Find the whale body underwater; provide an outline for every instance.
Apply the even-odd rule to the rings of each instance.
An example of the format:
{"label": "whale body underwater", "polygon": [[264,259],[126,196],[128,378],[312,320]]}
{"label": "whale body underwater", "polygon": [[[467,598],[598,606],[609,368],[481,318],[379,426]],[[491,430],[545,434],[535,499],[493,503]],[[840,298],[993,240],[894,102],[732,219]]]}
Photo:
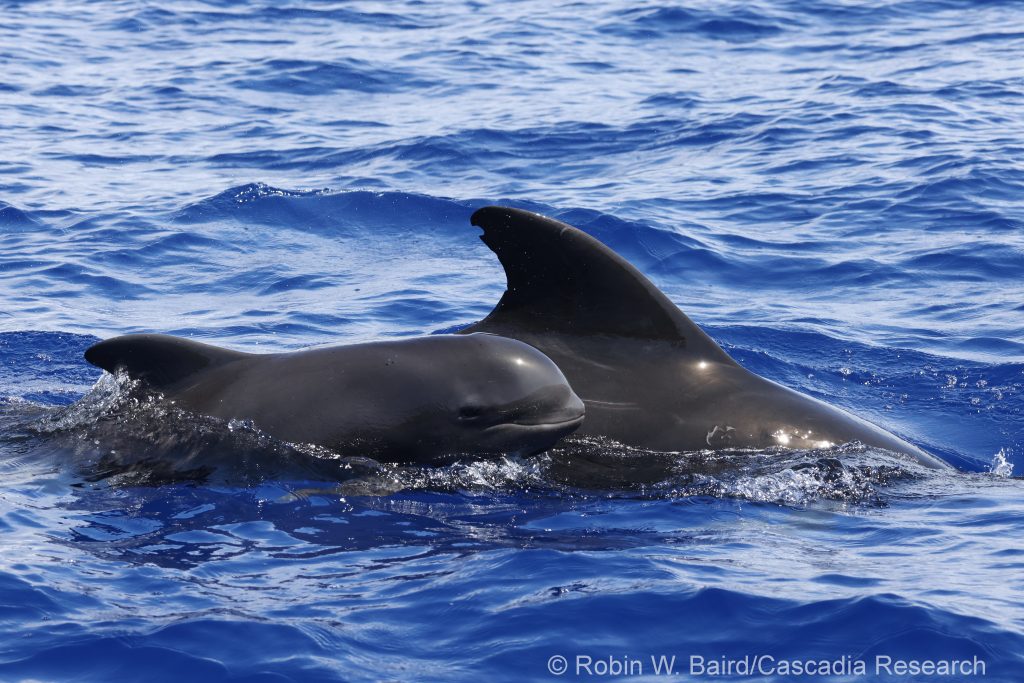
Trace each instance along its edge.
{"label": "whale body underwater", "polygon": [[112,373],[123,372],[180,409],[221,419],[249,421],[265,433],[286,442],[324,446],[340,454],[366,456],[385,462],[432,463],[463,455],[533,454],[548,448],[581,425],[585,408],[550,358],[522,342],[489,334],[443,335],[304,350],[292,353],[262,354],[243,353],[172,336],[143,334],[117,337],[93,345],[84,353],[87,361]]}
{"label": "whale body underwater", "polygon": [[491,313],[462,333],[489,332],[522,341],[542,351],[557,364],[586,406],[586,417],[578,434],[607,437],[628,445],[656,451],[690,451],[707,449],[780,447],[815,449],[854,442],[902,453],[931,468],[950,468],[947,463],[881,428],[847,412],[759,376],[742,367],[633,266],[600,241],[570,225],[521,209],[493,206],[477,209],[470,221],[484,231],[480,238],[497,256],[506,273],[507,289]]}

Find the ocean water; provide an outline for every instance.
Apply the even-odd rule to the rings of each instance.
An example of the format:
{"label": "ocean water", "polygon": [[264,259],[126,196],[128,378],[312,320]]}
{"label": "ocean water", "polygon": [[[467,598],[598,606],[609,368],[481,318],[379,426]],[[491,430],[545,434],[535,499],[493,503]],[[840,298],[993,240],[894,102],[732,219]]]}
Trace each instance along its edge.
{"label": "ocean water", "polygon": [[[0,1],[0,681],[377,681],[663,680],[654,663],[675,656],[673,680],[1024,680],[1024,483],[1024,333],[1024,6],[1013,2],[788,0],[744,2],[166,2],[69,3]],[[853,443],[822,452],[743,453],[738,467],[713,454],[649,454],[601,443],[603,462],[587,462],[594,444],[576,440],[537,458],[463,462],[437,469],[387,467],[277,443],[249,427],[191,420],[139,404],[81,357],[95,340],[129,332],[162,331],[256,352],[450,331],[485,316],[504,289],[503,272],[468,220],[473,209],[492,202],[520,206],[565,220],[602,239],[638,266],[734,357],[756,372],[861,415],[947,459],[958,471],[938,474]],[[972,661],[972,670],[943,676],[893,668],[911,662]],[[808,660],[832,662],[801,678],[778,664]],[[112,405],[133,417],[102,423]]]}

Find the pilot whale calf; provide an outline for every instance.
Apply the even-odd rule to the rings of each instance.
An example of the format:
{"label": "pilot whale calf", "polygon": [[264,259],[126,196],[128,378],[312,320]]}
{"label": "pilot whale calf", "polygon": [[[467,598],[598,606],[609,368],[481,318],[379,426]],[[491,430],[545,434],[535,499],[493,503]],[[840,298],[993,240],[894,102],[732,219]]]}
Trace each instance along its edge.
{"label": "pilot whale calf", "polygon": [[242,353],[171,336],[143,334],[117,337],[94,345],[85,351],[87,361],[112,373],[123,371],[185,410],[221,419],[250,421],[259,429],[283,441],[321,445],[344,454],[363,455],[390,462],[430,462],[452,455],[532,454],[546,449],[583,423],[584,407],[557,366],[542,353],[523,342],[488,334],[432,336],[272,354]]}
{"label": "pilot whale calf", "polygon": [[856,441],[910,455],[926,467],[949,468],[946,463],[863,419],[754,374],[737,363],[631,264],[598,240],[564,223],[520,209],[492,206],[476,210],[470,221],[484,230],[481,239],[496,254],[506,273],[507,289],[491,313],[462,333],[489,332],[524,341],[554,359],[586,406],[587,417],[580,434],[608,437],[628,445],[661,451],[765,447],[820,448]]}

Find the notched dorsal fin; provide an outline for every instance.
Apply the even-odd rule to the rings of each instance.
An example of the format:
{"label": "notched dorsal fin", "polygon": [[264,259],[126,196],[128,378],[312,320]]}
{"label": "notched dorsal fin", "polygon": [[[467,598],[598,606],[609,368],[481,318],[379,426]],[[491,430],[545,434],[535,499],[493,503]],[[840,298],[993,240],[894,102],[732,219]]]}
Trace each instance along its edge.
{"label": "notched dorsal fin", "polygon": [[716,360],[733,362],[724,351],[630,263],[598,240],[571,226],[535,213],[508,207],[489,206],[476,210],[470,221],[483,229],[482,241],[497,255],[506,273],[507,288],[496,308],[483,320],[466,331],[496,331],[522,329],[534,332],[556,332],[576,334],[596,334],[671,341]]}
{"label": "notched dorsal fin", "polygon": [[126,371],[131,378],[141,380],[158,389],[173,385],[200,371],[244,357],[246,354],[167,335],[141,334],[121,336],[97,343],[85,351],[85,359],[90,363],[112,373],[120,369]]}

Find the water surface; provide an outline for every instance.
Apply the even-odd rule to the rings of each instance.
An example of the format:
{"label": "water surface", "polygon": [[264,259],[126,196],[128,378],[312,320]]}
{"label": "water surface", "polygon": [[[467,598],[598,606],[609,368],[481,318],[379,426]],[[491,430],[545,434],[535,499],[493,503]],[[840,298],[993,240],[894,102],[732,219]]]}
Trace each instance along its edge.
{"label": "water surface", "polygon": [[[655,656],[721,658],[983,660],[987,681],[1024,678],[1024,508],[1021,481],[1005,476],[1024,467],[1024,237],[1024,147],[1024,10],[1015,3],[934,1],[853,4],[816,0],[740,3],[174,2],[155,5],[128,0],[106,3],[6,2],[0,5],[0,375],[0,679],[18,681],[156,681],[549,680],[552,656],[643,661]],[[489,202],[522,206],[578,225],[630,259],[747,368],[877,422],[957,465],[959,473],[933,474],[855,444],[826,453],[755,453],[737,470],[699,453],[672,458],[615,450],[620,470],[586,462],[577,443],[531,461],[466,462],[430,472],[333,461],[334,479],[304,470],[309,454],[246,429],[166,420],[161,431],[127,430],[119,447],[144,464],[151,442],[186,429],[185,452],[214,459],[213,472],[114,467],[94,411],[119,395],[80,355],[91,342],[115,334],[158,330],[257,352],[447,331],[485,316],[504,289],[503,273],[467,217]],[[871,672],[821,680],[927,680]],[[649,477],[618,477],[640,461]]]}

